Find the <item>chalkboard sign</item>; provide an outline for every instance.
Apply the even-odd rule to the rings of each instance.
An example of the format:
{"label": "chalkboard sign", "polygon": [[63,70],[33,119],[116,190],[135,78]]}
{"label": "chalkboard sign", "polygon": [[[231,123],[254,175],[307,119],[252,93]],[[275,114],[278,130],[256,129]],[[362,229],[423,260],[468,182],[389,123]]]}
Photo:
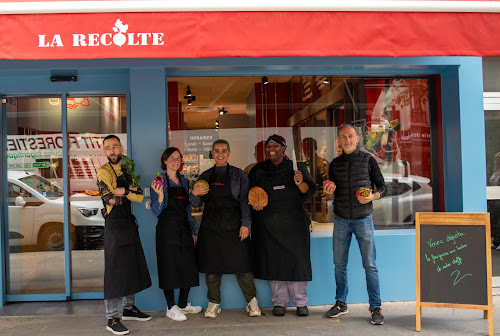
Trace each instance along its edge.
{"label": "chalkboard sign", "polygon": [[421,301],[428,302],[488,305],[487,292],[487,278],[485,238],[486,234],[485,226],[471,225],[423,225],[420,229],[420,268],[421,290]]}
{"label": "chalkboard sign", "polygon": [[488,334],[493,336],[493,320],[491,278],[490,220],[489,213],[416,213],[416,330],[420,332],[422,307],[437,307],[471,309],[484,310],[483,318],[488,318]]}

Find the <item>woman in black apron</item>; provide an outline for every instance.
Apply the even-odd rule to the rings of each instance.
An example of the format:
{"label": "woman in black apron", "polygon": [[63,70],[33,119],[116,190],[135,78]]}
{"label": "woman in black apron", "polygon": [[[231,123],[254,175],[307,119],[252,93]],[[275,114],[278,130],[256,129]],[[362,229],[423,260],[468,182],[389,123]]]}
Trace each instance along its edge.
{"label": "woman in black apron", "polygon": [[285,139],[274,134],[266,142],[266,154],[269,159],[259,163],[251,170],[249,175],[251,187],[258,186],[264,189],[268,195],[268,203],[267,207],[255,206],[252,219],[252,241],[254,250],[253,271],[256,278],[270,280],[274,308],[272,313],[276,316],[284,316],[290,297],[296,306],[298,316],[307,316],[307,281],[312,281],[312,275],[310,257],[310,236],[309,229],[310,219],[304,208],[304,201],[315,194],[316,186],[305,165],[299,163],[298,170],[294,172],[292,162],[283,154],[286,148]]}
{"label": "woman in black apron", "polygon": [[251,266],[249,232],[250,220],[250,208],[248,204],[248,177],[241,169],[231,166],[227,162],[230,153],[227,141],[219,139],[212,145],[212,153],[216,163],[214,167],[202,173],[200,179],[208,181],[209,188],[196,183],[192,192],[192,202],[194,206],[200,206],[204,202],[204,210],[199,232],[197,248],[197,256],[200,273],[206,273],[207,295],[209,302],[205,317],[215,318],[220,311],[221,296],[220,291],[221,279],[223,274],[236,274],[238,283],[247,301],[246,309],[250,316],[260,316],[261,314],[256,297],[256,291]]}
{"label": "woman in black apron", "polygon": [[[198,306],[192,306],[187,301],[190,288],[199,285],[199,277],[195,253],[195,228],[191,213],[191,207],[188,194],[188,180],[178,173],[182,162],[182,156],[178,148],[170,147],[165,150],[161,158],[161,166],[167,173],[163,175],[165,186],[159,186],[154,180],[151,185],[152,189],[151,196],[151,209],[158,218],[158,222],[156,230],[156,245],[159,287],[163,289],[168,306],[166,316],[177,321],[187,320],[185,314],[202,312],[202,308]],[[178,305],[175,304],[174,291],[176,287],[180,289]]]}

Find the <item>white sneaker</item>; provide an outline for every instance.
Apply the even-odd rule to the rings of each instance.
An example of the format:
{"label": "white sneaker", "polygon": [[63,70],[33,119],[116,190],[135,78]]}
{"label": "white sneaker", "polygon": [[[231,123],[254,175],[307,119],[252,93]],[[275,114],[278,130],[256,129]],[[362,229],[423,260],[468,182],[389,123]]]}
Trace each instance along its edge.
{"label": "white sneaker", "polygon": [[247,305],[246,310],[249,314],[249,316],[253,317],[257,316],[261,316],[261,311],[258,305],[258,301],[257,301],[256,297],[253,297],[249,303]]}
{"label": "white sneaker", "polygon": [[495,248],[497,249],[495,250],[500,251],[500,245]]}
{"label": "white sneaker", "polygon": [[185,314],[194,314],[199,313],[202,311],[202,307],[200,306],[193,306],[189,303],[186,304],[188,305],[184,308],[179,308],[182,313]]}
{"label": "white sneaker", "polygon": [[207,309],[205,312],[205,317],[208,318],[215,318],[221,311],[220,304],[209,302],[208,305]]}
{"label": "white sneaker", "polygon": [[167,308],[166,315],[166,316],[175,321],[183,321],[187,320],[187,317],[185,316],[177,305],[175,305],[170,309]]}

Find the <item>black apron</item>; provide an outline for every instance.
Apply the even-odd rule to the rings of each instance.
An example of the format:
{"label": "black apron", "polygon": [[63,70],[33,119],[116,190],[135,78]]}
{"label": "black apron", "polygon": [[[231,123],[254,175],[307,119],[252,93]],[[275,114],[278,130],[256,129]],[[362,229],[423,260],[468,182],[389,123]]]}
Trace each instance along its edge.
{"label": "black apron", "polygon": [[215,166],[208,182],[210,187],[208,194],[204,198],[205,205],[197,244],[197,252],[199,271],[208,274],[238,274],[251,272],[250,253],[250,239],[248,238],[242,241],[239,236],[242,216],[240,202],[233,197],[231,190],[231,184],[229,174],[229,165],[227,165],[225,175],[215,175]]}
{"label": "black apron", "polygon": [[[136,220],[131,211],[131,202],[123,196],[123,205],[113,206],[111,212],[105,217],[104,240],[105,268],[104,277],[104,299],[116,298],[137,293],[151,286],[151,281],[146,261],[141,243]],[[117,188],[122,187],[128,188],[129,183],[124,172],[119,178],[113,168],[111,168],[115,174],[117,181]]]}
{"label": "black apron", "polygon": [[197,266],[194,244],[188,219],[187,208],[189,204],[188,195],[184,187],[171,187],[168,176],[167,175],[166,180],[168,191],[168,201],[167,206],[162,212],[158,218],[158,223],[156,229],[156,245],[157,261],[159,281],[159,287],[163,289],[188,288],[199,285],[199,276]]}
{"label": "black apron", "polygon": [[261,211],[252,211],[253,216],[252,225],[253,261],[253,272],[255,278],[267,280],[290,281],[312,281],[312,275],[310,257],[310,235],[309,228],[310,220],[304,208],[304,202],[300,195],[300,191],[293,180],[294,174],[291,162],[287,160],[277,169],[268,165],[266,170],[260,176],[257,185],[265,190],[268,195],[268,205]]}

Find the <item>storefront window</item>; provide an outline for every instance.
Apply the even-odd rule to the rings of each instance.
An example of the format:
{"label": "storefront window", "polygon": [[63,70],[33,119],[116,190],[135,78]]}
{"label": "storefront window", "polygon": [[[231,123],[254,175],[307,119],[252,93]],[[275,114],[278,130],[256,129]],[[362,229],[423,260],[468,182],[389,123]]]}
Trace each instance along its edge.
{"label": "storefront window", "polygon": [[[430,127],[429,78],[345,78],[333,76],[267,76],[268,83],[264,84],[263,77],[169,77],[168,84],[169,145],[179,147],[184,155],[184,168],[182,173],[193,182],[202,172],[215,164],[209,155],[212,142],[218,139],[227,139],[232,147],[229,163],[248,172],[256,163],[265,159],[263,141],[276,132],[287,140],[287,156],[295,155],[298,161],[305,163],[318,187],[319,192],[314,198],[306,202],[306,208],[312,220],[312,231],[329,231],[333,220],[333,205],[322,192],[322,184],[328,177],[329,162],[341,153],[336,143],[338,127],[343,123],[353,123],[360,134],[360,149],[372,154],[379,164],[388,188],[386,197],[374,203],[373,217],[376,228],[395,228],[410,227],[414,225],[415,212],[432,211],[432,199]],[[201,209],[195,209],[194,218],[201,218]],[[188,84],[191,96],[187,94]]]}

